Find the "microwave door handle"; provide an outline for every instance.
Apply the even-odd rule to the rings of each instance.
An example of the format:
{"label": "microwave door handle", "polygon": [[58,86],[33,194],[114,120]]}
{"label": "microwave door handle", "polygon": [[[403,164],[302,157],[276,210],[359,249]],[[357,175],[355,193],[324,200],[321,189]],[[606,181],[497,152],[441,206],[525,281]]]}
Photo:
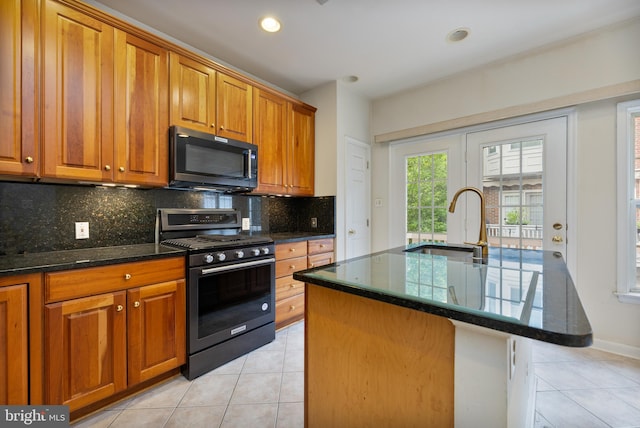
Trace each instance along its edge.
{"label": "microwave door handle", "polygon": [[251,164],[252,154],[252,150],[248,148],[245,165],[246,167],[246,178],[248,179],[252,179]]}

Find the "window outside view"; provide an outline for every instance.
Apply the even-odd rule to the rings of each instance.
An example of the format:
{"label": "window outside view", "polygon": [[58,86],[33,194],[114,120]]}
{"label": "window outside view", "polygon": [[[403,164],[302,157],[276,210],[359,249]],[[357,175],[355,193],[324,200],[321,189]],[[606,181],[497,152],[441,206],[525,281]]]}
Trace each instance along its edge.
{"label": "window outside view", "polygon": [[640,113],[636,113],[633,118],[632,141],[635,141],[635,160],[634,165],[635,187],[634,191],[636,211],[636,259],[636,291],[640,291]]}
{"label": "window outside view", "polygon": [[447,196],[447,153],[434,153],[422,155],[407,157],[406,162],[406,176],[407,182],[406,207],[406,243],[408,244],[426,241],[446,242],[448,201]]}

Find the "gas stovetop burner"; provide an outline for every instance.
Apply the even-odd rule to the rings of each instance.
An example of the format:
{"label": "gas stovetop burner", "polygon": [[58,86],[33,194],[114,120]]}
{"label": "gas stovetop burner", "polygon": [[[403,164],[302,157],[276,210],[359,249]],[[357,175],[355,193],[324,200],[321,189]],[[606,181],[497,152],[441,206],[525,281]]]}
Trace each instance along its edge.
{"label": "gas stovetop burner", "polygon": [[198,236],[187,238],[168,239],[161,242],[162,244],[167,245],[194,250],[211,249],[219,247],[232,246],[247,246],[261,244],[267,244],[272,242],[271,238],[259,236],[231,235],[196,235]]}

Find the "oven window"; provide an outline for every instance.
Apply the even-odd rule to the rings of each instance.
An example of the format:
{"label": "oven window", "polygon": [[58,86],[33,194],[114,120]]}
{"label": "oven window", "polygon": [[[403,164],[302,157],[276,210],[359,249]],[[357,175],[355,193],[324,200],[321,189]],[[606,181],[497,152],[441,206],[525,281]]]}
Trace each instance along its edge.
{"label": "oven window", "polygon": [[257,318],[272,313],[271,300],[272,264],[246,269],[235,270],[202,277],[198,281],[197,289],[198,297],[198,338],[202,338],[218,332],[236,327]]}

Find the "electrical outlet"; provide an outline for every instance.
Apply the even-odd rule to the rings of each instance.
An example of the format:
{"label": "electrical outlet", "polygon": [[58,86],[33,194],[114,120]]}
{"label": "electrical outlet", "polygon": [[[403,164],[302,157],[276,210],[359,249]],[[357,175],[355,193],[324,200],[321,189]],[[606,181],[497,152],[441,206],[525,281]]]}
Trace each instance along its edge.
{"label": "electrical outlet", "polygon": [[381,198],[376,198],[374,201],[374,206],[377,207],[381,207],[383,206],[383,202]]}
{"label": "electrical outlet", "polygon": [[78,239],[88,239],[89,237],[89,223],[87,222],[75,222],[75,238]]}
{"label": "electrical outlet", "polygon": [[250,230],[250,218],[242,218],[242,229],[243,231],[247,231]]}
{"label": "electrical outlet", "polygon": [[312,219],[311,217],[311,227],[313,228],[317,228],[317,218],[313,217]]}

